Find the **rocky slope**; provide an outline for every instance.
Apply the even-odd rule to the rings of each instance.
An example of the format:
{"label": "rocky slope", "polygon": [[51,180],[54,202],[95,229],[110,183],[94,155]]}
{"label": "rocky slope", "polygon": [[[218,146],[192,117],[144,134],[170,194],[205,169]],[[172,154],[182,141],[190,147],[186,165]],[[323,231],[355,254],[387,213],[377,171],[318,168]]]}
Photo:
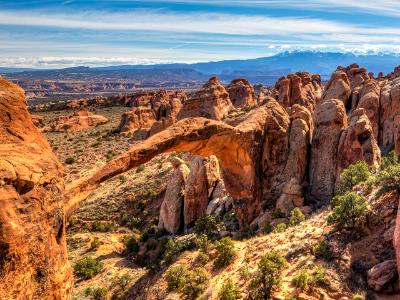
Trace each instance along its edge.
{"label": "rocky slope", "polygon": [[72,289],[72,271],[68,261],[65,234],[64,195],[63,169],[52,152],[48,143],[34,125],[27,109],[24,93],[19,87],[0,78],[0,104],[1,108],[0,119],[0,231],[0,294],[2,299],[69,299]]}

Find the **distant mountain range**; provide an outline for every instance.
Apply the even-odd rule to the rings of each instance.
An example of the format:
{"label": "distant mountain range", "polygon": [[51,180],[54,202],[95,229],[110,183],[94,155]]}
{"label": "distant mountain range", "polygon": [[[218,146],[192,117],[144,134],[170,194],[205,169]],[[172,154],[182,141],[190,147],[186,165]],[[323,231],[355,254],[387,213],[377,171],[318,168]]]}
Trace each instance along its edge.
{"label": "distant mountain range", "polygon": [[204,82],[208,77],[216,75],[226,82],[238,77],[244,77],[254,83],[272,84],[281,76],[298,71],[306,71],[321,74],[323,79],[328,79],[330,75],[338,65],[346,66],[353,63],[357,63],[375,74],[379,72],[390,73],[396,65],[400,65],[400,55],[387,53],[377,54],[367,54],[337,53],[304,51],[283,52],[274,56],[254,59],[238,60],[229,60],[190,64],[179,63],[151,65],[128,65],[101,67],[78,67],[54,70],[39,70],[7,68],[0,68],[0,72],[15,79],[42,79],[97,80],[101,79],[120,80],[134,80],[142,82],[186,82],[190,81],[197,82]]}

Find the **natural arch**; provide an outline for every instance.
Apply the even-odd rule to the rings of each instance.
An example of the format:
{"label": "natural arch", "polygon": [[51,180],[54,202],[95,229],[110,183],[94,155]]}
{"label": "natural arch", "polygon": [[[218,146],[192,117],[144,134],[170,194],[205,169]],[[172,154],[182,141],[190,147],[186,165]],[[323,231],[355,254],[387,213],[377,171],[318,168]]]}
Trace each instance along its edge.
{"label": "natural arch", "polygon": [[[262,186],[263,180],[263,165],[268,165],[261,160],[264,153],[264,145],[271,141],[265,141],[265,134],[269,128],[276,130],[282,126],[276,116],[288,116],[282,107],[274,101],[255,110],[242,122],[235,127],[226,124],[222,122],[201,118],[189,118],[182,120],[165,130],[134,146],[127,152],[119,156],[87,178],[73,183],[67,187],[67,214],[71,214],[81,201],[85,199],[101,182],[139,166],[159,154],[167,152],[190,152],[203,156],[216,155],[220,161],[223,172],[223,177],[227,190],[233,198],[236,211],[241,225],[250,223],[260,211],[260,204],[263,194]],[[283,123],[285,134],[289,126],[289,121]]]}

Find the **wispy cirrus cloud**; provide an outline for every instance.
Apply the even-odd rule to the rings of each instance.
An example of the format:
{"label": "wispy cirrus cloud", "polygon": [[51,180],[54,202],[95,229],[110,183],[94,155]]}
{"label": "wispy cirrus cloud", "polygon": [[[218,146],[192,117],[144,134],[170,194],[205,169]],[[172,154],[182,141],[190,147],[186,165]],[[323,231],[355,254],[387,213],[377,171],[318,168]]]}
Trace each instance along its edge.
{"label": "wispy cirrus cloud", "polygon": [[343,22],[331,21],[316,18],[298,17],[278,17],[213,13],[157,13],[149,11],[136,10],[124,13],[102,12],[93,12],[66,14],[40,12],[8,11],[0,11],[0,25],[32,26],[100,30],[152,31],[206,33],[240,35],[290,35],[303,33],[314,34],[329,33],[381,35],[400,35],[400,27],[375,27],[359,26],[355,24],[348,24]]}
{"label": "wispy cirrus cloud", "polygon": [[[216,0],[190,0],[186,1],[176,0],[147,0],[147,2],[154,3],[160,3],[169,4],[173,3],[178,4],[192,4],[218,6],[230,6],[264,8],[297,8],[307,10],[315,10],[332,12],[332,10],[336,11],[349,13],[349,9],[356,9],[355,13],[359,13],[362,12],[377,15],[400,16],[400,1],[396,0],[363,1],[359,0],[305,0],[301,1],[297,0],[222,0],[214,1]],[[143,0],[122,0],[122,2],[140,2]]]}

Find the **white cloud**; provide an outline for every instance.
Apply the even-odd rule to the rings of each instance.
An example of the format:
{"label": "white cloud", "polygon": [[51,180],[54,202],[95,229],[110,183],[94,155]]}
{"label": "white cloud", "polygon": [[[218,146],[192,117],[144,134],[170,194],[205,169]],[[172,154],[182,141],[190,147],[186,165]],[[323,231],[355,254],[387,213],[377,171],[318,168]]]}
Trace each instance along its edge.
{"label": "white cloud", "polygon": [[[355,9],[361,12],[377,15],[400,16],[400,1],[396,0],[380,0],[376,1],[370,0],[293,0],[217,0],[219,1],[211,0],[191,0],[187,1],[177,0],[147,0],[147,2],[181,3],[184,4],[190,3],[195,4],[205,4],[219,6],[237,6],[252,7],[275,8],[299,8],[307,10],[336,11],[349,12],[349,9]],[[143,0],[127,0],[127,2],[140,2]]]}
{"label": "white cloud", "polygon": [[350,24],[313,18],[279,17],[202,13],[188,13],[184,14],[172,13],[161,14],[148,11],[133,11],[125,13],[103,13],[93,12],[73,15],[69,14],[53,14],[36,12],[10,11],[1,11],[0,16],[0,25],[40,26],[47,27],[69,28],[99,30],[159,31],[183,33],[233,34],[238,35],[290,35],[302,33],[311,33],[315,34],[336,32],[341,33],[357,32],[367,34],[393,34],[400,35],[400,29],[391,27],[377,28],[367,28]]}

